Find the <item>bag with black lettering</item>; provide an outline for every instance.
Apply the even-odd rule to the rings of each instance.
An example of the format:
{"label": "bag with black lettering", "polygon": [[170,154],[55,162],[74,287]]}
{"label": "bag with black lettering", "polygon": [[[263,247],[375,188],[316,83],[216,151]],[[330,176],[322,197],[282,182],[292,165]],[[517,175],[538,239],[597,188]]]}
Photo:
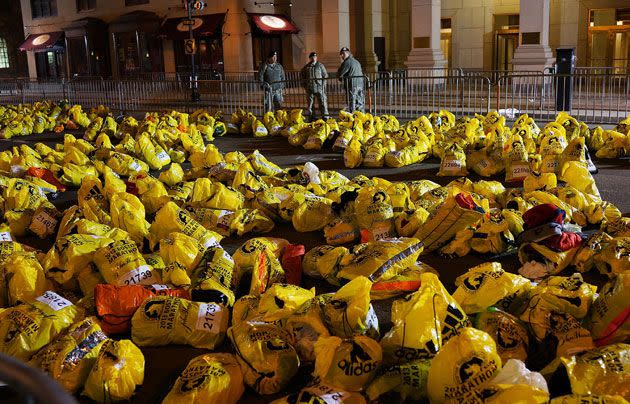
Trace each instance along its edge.
{"label": "bag with black lettering", "polygon": [[229,306],[233,305],[235,301],[235,295],[231,288],[235,267],[234,259],[221,247],[210,247],[204,253],[198,266],[192,272],[192,290],[205,291],[201,295],[212,296],[213,301],[217,301]]}
{"label": "bag with black lettering", "polygon": [[438,208],[432,211],[427,221],[420,226],[414,237],[420,241],[424,247],[424,252],[430,252],[442,247],[456,235],[460,231],[470,226],[474,226],[483,218],[485,211],[481,204],[468,193],[462,193],[455,195],[449,195],[444,202],[440,204]]}
{"label": "bag with black lettering", "polygon": [[87,318],[74,324],[66,330],[53,341],[37,352],[31,359],[29,364],[42,370],[48,374],[70,392],[75,393],[83,386],[103,344],[108,338],[102,331],[94,318]]}
{"label": "bag with black lettering", "polygon": [[128,240],[122,240],[118,241],[113,241],[109,244],[96,250],[94,254],[94,262],[107,283],[114,285],[134,285],[141,284],[145,285],[158,284],[161,282],[160,275],[156,272],[147,264],[135,243]]}
{"label": "bag with black lettering", "polygon": [[504,307],[502,300],[506,299],[505,306],[520,305],[514,303],[514,299],[518,300],[521,304],[525,304],[528,297],[528,292],[530,288],[530,281],[522,276],[504,271],[498,262],[484,263],[469,269],[468,272],[458,277],[455,282],[457,288],[453,294],[453,298],[458,302],[467,314],[482,312],[491,306]]}
{"label": "bag with black lettering", "polygon": [[439,171],[437,175],[440,176],[464,176],[469,175],[466,166],[466,155],[461,146],[457,143],[453,143],[444,151],[444,155],[441,162]]}
{"label": "bag with black lettering", "polygon": [[145,359],[140,349],[130,340],[118,340],[107,339],[102,345],[97,358],[86,380],[83,394],[95,401],[105,403],[128,400],[132,397],[137,387],[143,384],[144,378]]}
{"label": "bag with black lettering", "polygon": [[287,329],[289,341],[298,353],[301,363],[311,363],[315,361],[315,355],[314,348],[315,344],[320,337],[326,337],[330,335],[322,317],[321,310],[321,305],[323,298],[316,297],[304,303],[284,321],[284,328]]}
{"label": "bag with black lettering", "polygon": [[339,263],[339,271],[336,276],[340,278],[349,279],[353,279],[358,276],[363,276],[368,277],[370,281],[385,280],[394,276],[401,271],[414,264],[423,249],[422,244],[415,238],[399,238],[395,239],[385,239],[356,245],[350,252],[342,257]]}
{"label": "bag with black lettering", "polygon": [[382,350],[378,342],[366,336],[359,335],[344,339],[335,336],[325,337],[320,337],[315,344],[315,363],[314,376],[326,383],[350,391],[362,391],[374,377],[382,359]]}
{"label": "bag with black lettering", "polygon": [[534,335],[539,340],[544,339],[551,331],[551,313],[561,313],[570,315],[581,321],[586,316],[593,300],[597,288],[583,281],[582,277],[579,273],[575,273],[571,277],[551,276],[540,283],[532,289],[529,304],[520,316],[521,320],[529,324]]}
{"label": "bag with black lettering", "polygon": [[153,250],[158,242],[172,232],[180,232],[197,240],[199,245],[199,249],[204,249],[213,246],[217,246],[223,237],[217,233],[206,229],[190,216],[187,212],[180,208],[173,202],[167,202],[157,213],[154,221],[150,226],[148,238]]}
{"label": "bag with black lettering", "polygon": [[332,334],[337,336],[346,338],[356,335],[366,335],[377,338],[379,334],[379,330],[378,319],[370,302],[370,291],[372,283],[366,277],[358,276],[343,286],[333,294],[327,294],[322,296],[321,308],[323,320]]}
{"label": "bag with black lettering", "polygon": [[384,364],[404,363],[432,358],[438,351],[445,341],[457,333],[460,328],[468,326],[469,322],[468,318],[457,302],[446,290],[435,274],[424,272],[421,276],[421,285],[419,290],[403,298],[394,301],[391,308],[393,328],[381,339],[384,355]]}
{"label": "bag with black lettering", "polygon": [[275,324],[253,320],[251,321],[244,321],[232,326],[228,331],[228,335],[236,352],[243,374],[245,383],[261,395],[278,393],[286,388],[298,370],[300,361],[295,349],[289,344],[287,333]]}
{"label": "bag with black lettering", "polygon": [[605,394],[622,396],[625,400],[630,400],[630,345],[625,343],[618,343],[597,348],[575,355],[563,357],[557,359],[541,371],[545,378],[552,381],[550,385],[552,395],[565,394],[601,395]]}
{"label": "bag with black lettering", "polygon": [[174,404],[212,402],[231,404],[236,404],[244,393],[245,387],[243,381],[243,375],[239,363],[234,355],[226,353],[208,353],[193,358],[182,372],[169,392],[162,402],[164,404]]}
{"label": "bag with black lettering", "polygon": [[382,395],[393,392],[397,393],[399,397],[402,401],[410,400],[417,401],[427,399],[427,382],[428,374],[431,363],[429,360],[421,360],[412,362],[392,365],[378,370],[375,378],[367,388],[366,393],[370,401],[375,401]]}
{"label": "bag with black lettering", "polygon": [[132,340],[140,346],[161,346],[173,344],[183,344],[192,346],[197,348],[214,349],[223,342],[228,325],[229,317],[229,310],[226,306],[212,302],[207,303],[193,302],[181,298],[169,296],[156,296],[145,300],[132,317]]}
{"label": "bag with black lettering", "polygon": [[517,359],[525,362],[527,359],[529,343],[529,336],[526,326],[517,318],[505,312],[494,307],[490,307],[485,311],[477,313],[473,320],[474,327],[487,333],[492,337],[496,344],[497,352],[504,364],[510,359]]}
{"label": "bag with black lettering", "polygon": [[488,384],[501,369],[502,365],[501,359],[497,353],[495,341],[485,332],[472,328],[467,327],[462,329],[442,346],[431,362],[428,377],[428,395],[431,402],[445,402],[452,403],[465,402],[471,399]]}
{"label": "bag with black lettering", "polygon": [[627,272],[618,274],[606,283],[594,301],[585,320],[585,325],[591,332],[596,345],[600,346],[617,342],[621,342],[630,340],[630,273]]}
{"label": "bag with black lettering", "polygon": [[72,324],[82,319],[85,311],[52,291],[47,291],[33,301],[8,308],[0,311],[0,352],[7,354],[23,361],[28,361],[36,352],[49,343],[64,330]]}

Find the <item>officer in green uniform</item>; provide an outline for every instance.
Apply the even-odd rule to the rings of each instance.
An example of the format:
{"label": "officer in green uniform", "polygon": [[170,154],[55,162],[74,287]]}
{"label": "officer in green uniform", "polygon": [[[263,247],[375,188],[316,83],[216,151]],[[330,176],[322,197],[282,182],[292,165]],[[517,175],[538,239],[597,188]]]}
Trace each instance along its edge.
{"label": "officer in green uniform", "polygon": [[307,100],[308,104],[307,109],[307,114],[314,120],[313,109],[315,99],[317,99],[320,113],[322,114],[324,119],[328,119],[329,117],[326,93],[326,82],[325,80],[328,76],[327,70],[323,64],[318,61],[317,53],[312,51],[309,55],[309,61],[302,69],[301,74],[303,85],[307,93]]}
{"label": "officer in green uniform", "polygon": [[277,51],[272,51],[268,56],[267,60],[260,65],[258,75],[265,91],[264,104],[265,112],[282,108],[285,73],[281,64],[277,62]]}
{"label": "officer in green uniform", "polygon": [[343,82],[346,92],[349,112],[352,112],[356,110],[364,112],[364,82],[362,68],[360,62],[355,59],[347,46],[340,49],[340,55],[342,59],[342,63],[337,72],[338,79]]}

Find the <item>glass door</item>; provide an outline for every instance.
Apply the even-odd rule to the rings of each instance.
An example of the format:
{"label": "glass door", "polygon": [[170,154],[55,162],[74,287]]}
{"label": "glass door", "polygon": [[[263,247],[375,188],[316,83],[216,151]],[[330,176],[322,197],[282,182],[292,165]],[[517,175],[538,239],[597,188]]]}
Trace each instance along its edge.
{"label": "glass door", "polygon": [[503,31],[497,31],[495,34],[495,52],[494,69],[501,71],[513,71],[513,63],[512,63],[514,54],[519,42],[519,38],[518,31],[514,32],[510,32],[513,30],[507,30]]}

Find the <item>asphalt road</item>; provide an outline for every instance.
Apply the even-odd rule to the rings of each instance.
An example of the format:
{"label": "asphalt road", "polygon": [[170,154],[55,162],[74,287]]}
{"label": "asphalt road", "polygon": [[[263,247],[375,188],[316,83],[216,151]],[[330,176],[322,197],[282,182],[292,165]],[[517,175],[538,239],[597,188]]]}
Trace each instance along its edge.
{"label": "asphalt road", "polygon": [[[357,175],[378,176],[391,181],[428,179],[444,185],[454,178],[436,177],[439,161],[431,159],[421,163],[397,169],[386,168],[378,169],[361,168],[355,169],[346,169],[343,165],[342,154],[329,151],[314,152],[290,146],[286,139],[280,137],[258,138],[238,136],[217,138],[214,142],[222,152],[238,150],[246,154],[258,149],[270,160],[281,166],[299,165],[310,161],[322,169],[336,170],[350,178]],[[178,375],[191,358],[204,352],[203,350],[179,346],[143,348],[146,360],[145,383],[137,392],[134,402],[149,403],[161,401]],[[618,206],[620,210],[626,214],[630,214],[630,162],[626,159],[595,161],[600,170],[595,176],[602,197]],[[439,271],[441,280],[450,292],[454,290],[454,279],[471,267],[490,260],[500,261],[506,270],[514,272],[520,267],[516,254],[512,252],[497,257],[472,254],[462,258],[445,258],[433,253],[421,256],[421,259]],[[288,224],[277,225],[272,232],[264,235],[283,237],[296,244],[304,244],[307,250],[315,246],[325,243],[322,232],[298,233]],[[0,151],[22,143],[33,144],[38,141],[43,141],[49,144],[63,141],[62,135],[46,134],[45,135],[22,137],[9,140],[0,140]],[[386,300],[374,303],[382,331],[390,329],[390,312],[391,301]],[[330,292],[336,290],[324,282],[306,278],[303,283],[305,287],[315,286],[318,293]],[[64,208],[75,202],[77,192],[69,191],[59,197],[55,202],[60,208]],[[252,236],[236,239],[232,238],[224,239],[222,244],[227,251],[231,253],[246,240]],[[270,397],[260,398],[248,390],[243,402],[268,402]],[[50,246],[50,242],[28,239],[23,242],[45,249]],[[600,285],[604,279],[596,274],[588,274],[587,280]],[[308,380],[308,369],[304,369],[296,379]],[[300,384],[296,381],[290,385],[297,388]],[[476,180],[480,178],[472,174],[469,178]],[[229,349],[229,344],[224,344],[225,349]]]}

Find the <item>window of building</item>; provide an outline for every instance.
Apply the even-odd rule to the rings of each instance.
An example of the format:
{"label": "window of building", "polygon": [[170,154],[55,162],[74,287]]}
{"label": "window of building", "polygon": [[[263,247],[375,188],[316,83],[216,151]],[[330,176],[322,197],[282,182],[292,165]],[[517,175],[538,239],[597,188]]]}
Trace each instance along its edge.
{"label": "window of building", "polygon": [[77,13],[78,12],[96,9],[96,0],[77,0],[77,6],[76,4],[77,9]]}
{"label": "window of building", "polygon": [[450,68],[452,65],[452,22],[450,18],[441,18],[440,43],[441,49],[447,62],[446,68]]}
{"label": "window of building", "polygon": [[4,38],[0,38],[0,69],[6,68],[10,67],[8,51],[7,43],[5,39]]}
{"label": "window of building", "polygon": [[149,2],[149,0],[125,0],[125,6],[129,7],[130,6],[135,6],[139,5],[148,4]]}
{"label": "window of building", "polygon": [[31,0],[32,16],[33,19],[38,18],[48,17],[57,15],[57,0]]}

